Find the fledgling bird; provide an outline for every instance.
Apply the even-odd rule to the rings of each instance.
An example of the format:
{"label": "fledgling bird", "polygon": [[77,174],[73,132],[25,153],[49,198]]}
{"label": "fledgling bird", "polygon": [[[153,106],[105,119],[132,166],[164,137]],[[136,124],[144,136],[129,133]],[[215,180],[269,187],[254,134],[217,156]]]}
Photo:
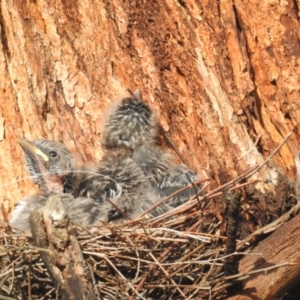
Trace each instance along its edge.
{"label": "fledgling bird", "polygon": [[[172,157],[169,153],[165,152],[157,146],[156,146],[146,144],[134,150],[133,154],[133,158],[137,164],[142,170],[144,174],[148,179],[151,184],[157,191],[161,198],[166,197],[186,186],[192,183],[200,180],[199,175],[192,171],[184,164],[174,164]],[[187,189],[176,194],[166,201],[166,204],[172,207],[178,206],[184,203],[197,193],[202,188],[201,184],[196,186],[188,188]]]}
{"label": "fledgling bird", "polygon": [[[130,156],[130,150],[120,149],[107,154],[97,167],[89,168],[85,168],[78,170],[74,167],[74,160],[72,154],[68,151],[66,147],[59,143],[45,140],[38,140],[31,142],[24,139],[18,140],[25,153],[25,161],[34,182],[39,185],[43,194],[37,195],[23,199],[18,203],[13,213],[10,224],[25,230],[29,230],[29,214],[35,209],[42,207],[46,204],[48,198],[54,193],[61,195],[66,212],[72,221],[77,222],[84,220],[83,224],[84,226],[97,223],[100,220],[107,221],[122,219],[122,214],[105,199],[110,199],[114,204],[131,217],[137,216],[157,202],[158,194],[151,187],[145,178],[143,173]],[[171,208],[163,204],[152,210],[149,214],[154,216],[167,211]]]}
{"label": "fledgling bird", "polygon": [[[74,198],[71,194],[58,194],[62,201],[65,211],[73,222],[80,225],[85,226],[91,225],[97,223],[102,213],[101,206],[96,203],[93,199],[85,197],[78,197]],[[48,198],[55,193],[46,193],[44,194],[39,194],[21,199],[17,204],[10,219],[9,223],[15,228],[25,230],[30,232],[31,229],[29,219],[30,213],[36,209],[42,208],[47,204]]]}
{"label": "fledgling bird", "polygon": [[147,142],[153,142],[154,144],[158,131],[158,123],[151,109],[142,99],[140,91],[135,91],[131,97],[123,98],[109,116],[104,128],[102,140],[101,144],[108,149],[112,149],[124,146],[133,149]]}
{"label": "fledgling bird", "polygon": [[[96,201],[102,204],[102,208],[104,213],[107,217],[106,221],[111,221],[117,219],[122,218],[122,213],[112,206],[109,202],[105,201],[105,197],[109,199],[127,215],[131,218],[138,216],[153,205],[159,200],[159,196],[149,183],[143,172],[132,158],[130,150],[122,149],[114,150],[107,153],[97,167],[93,169],[94,175],[87,176],[85,180],[79,185],[79,195],[92,198]],[[170,210],[170,206],[162,204],[149,212],[149,216],[156,216]]]}
{"label": "fledgling bird", "polygon": [[[158,134],[158,123],[149,106],[143,102],[139,91],[136,91],[132,97],[124,98],[112,113],[109,118],[104,130],[103,135],[102,145],[109,149],[115,149],[126,146],[133,151],[133,158],[137,164],[142,170],[154,189],[151,193],[157,193],[162,197],[167,196],[191,183],[200,179],[198,175],[192,171],[185,165],[175,165],[172,161],[172,157],[155,145],[155,141]],[[173,207],[177,206],[183,203],[200,190],[200,186],[187,189],[175,195],[165,203]]]}
{"label": "fledgling bird", "polygon": [[17,204],[10,220],[10,224],[18,228],[26,230],[30,230],[29,217],[30,213],[34,210],[45,206],[49,197],[54,194],[60,194],[66,211],[72,221],[76,223],[81,222],[85,226],[95,223],[101,214],[101,209],[100,205],[90,198],[86,197],[73,197],[78,193],[76,183],[82,177],[81,173],[76,173],[74,165],[74,160],[72,155],[66,147],[60,143],[46,140],[36,140],[32,142],[25,139],[19,139],[18,141],[25,153],[25,162],[33,181],[40,187],[41,193],[34,196],[23,198]]}
{"label": "fledgling bird", "polygon": [[71,180],[66,181],[66,178],[72,174],[74,170],[74,161],[73,157],[67,148],[62,144],[57,142],[39,139],[32,142],[25,139],[18,139],[18,142],[22,148],[25,154],[25,163],[34,183],[37,184],[42,192],[51,192],[62,193],[64,190],[64,186],[67,182],[70,189]]}

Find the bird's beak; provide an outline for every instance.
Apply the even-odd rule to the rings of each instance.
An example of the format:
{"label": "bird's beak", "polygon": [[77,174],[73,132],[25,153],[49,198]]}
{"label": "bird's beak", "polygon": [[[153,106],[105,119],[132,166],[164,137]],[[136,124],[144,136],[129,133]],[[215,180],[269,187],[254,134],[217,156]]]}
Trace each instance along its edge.
{"label": "bird's beak", "polygon": [[49,161],[49,157],[43,152],[29,141],[25,139],[17,139],[18,142],[25,152],[28,151],[41,157],[44,161],[44,162],[48,162]]}

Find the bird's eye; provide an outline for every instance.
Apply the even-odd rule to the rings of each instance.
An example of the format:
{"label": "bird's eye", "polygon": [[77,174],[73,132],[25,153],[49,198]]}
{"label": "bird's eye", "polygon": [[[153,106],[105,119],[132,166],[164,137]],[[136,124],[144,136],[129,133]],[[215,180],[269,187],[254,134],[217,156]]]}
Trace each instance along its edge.
{"label": "bird's eye", "polygon": [[57,152],[54,151],[50,151],[49,153],[50,157],[54,158],[57,157]]}

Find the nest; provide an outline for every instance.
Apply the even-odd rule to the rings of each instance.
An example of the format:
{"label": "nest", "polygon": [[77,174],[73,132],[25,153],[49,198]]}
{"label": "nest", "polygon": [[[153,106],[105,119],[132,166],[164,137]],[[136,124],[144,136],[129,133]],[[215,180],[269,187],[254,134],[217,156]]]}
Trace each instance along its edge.
{"label": "nest", "polygon": [[[224,276],[223,267],[226,250],[226,238],[221,235],[221,216],[216,214],[212,200],[218,193],[218,189],[206,196],[192,200],[166,214],[148,221],[145,216],[138,219],[121,224],[104,224],[100,227],[86,228],[76,227],[77,237],[84,259],[85,266],[89,275],[89,280],[94,288],[94,293],[100,299],[192,299],[209,298],[214,294],[219,293],[231,284]],[[0,254],[4,263],[1,267],[0,276],[0,289],[2,294],[10,297],[4,299],[59,299],[59,287],[56,289],[40,254],[42,249],[32,245],[32,238],[9,233],[10,228],[6,227],[2,236]]]}
{"label": "nest", "polygon": [[[263,167],[264,163],[251,169],[223,186],[212,191],[201,197],[197,197],[163,215],[150,220],[145,217],[147,212],[138,219],[119,224],[105,224],[96,228],[83,228],[75,226],[76,236],[83,259],[81,265],[84,269],[85,278],[79,279],[89,284],[93,297],[84,299],[226,299],[230,287],[236,284],[236,280],[245,275],[237,273],[237,257],[242,254],[242,245],[249,246],[250,237],[237,245],[235,235],[230,239],[228,233],[224,236],[224,222],[228,225],[230,220],[228,215],[220,214],[213,199],[222,196],[222,191],[226,191],[225,199],[232,199],[227,196],[227,191],[241,188],[249,183],[238,185],[241,180],[252,175]],[[2,263],[0,267],[0,299],[64,299],[61,294],[62,287],[58,284],[54,284],[53,275],[46,266],[44,254],[50,255],[53,250],[46,247],[32,246],[33,238],[29,236],[12,234],[10,227],[4,225],[0,239],[0,252]],[[67,269],[61,261],[54,267],[63,274]],[[226,268],[228,262],[236,265],[232,277]],[[71,285],[71,289],[77,289],[76,284]],[[241,250],[238,254],[235,249]]]}

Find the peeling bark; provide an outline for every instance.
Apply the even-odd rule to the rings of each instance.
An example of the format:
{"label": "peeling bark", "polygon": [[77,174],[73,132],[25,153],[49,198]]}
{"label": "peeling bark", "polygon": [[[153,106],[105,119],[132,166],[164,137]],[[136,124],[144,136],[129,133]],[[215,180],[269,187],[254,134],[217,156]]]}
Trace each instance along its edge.
{"label": "peeling bark", "polygon": [[101,158],[100,140],[106,112],[117,97],[128,95],[127,88],[141,90],[144,98],[152,107],[163,127],[168,133],[187,162],[195,171],[205,173],[212,179],[211,187],[225,182],[262,160],[279,144],[287,133],[293,131],[293,135],[274,158],[274,162],[254,176],[258,180],[253,191],[248,191],[244,196],[242,207],[248,207],[243,220],[251,224],[253,229],[273,220],[278,216],[290,192],[290,179],[295,177],[295,168],[293,159],[299,149],[300,115],[299,86],[300,78],[299,59],[300,55],[299,36],[299,3],[292,1],[224,0],[220,1],[174,0],[133,1],[107,0],[97,2],[88,0],[77,1],[65,0],[30,1],[4,0],[0,2],[0,176],[0,199],[8,213],[21,197],[34,193],[34,188],[23,169],[22,152],[15,141],[20,136],[30,140],[42,137],[62,142],[77,154],[79,160],[91,163]]}
{"label": "peeling bark", "polygon": [[[295,2],[261,2],[221,1],[219,6],[209,2],[185,1],[177,2],[173,0],[144,2],[134,1],[129,2],[111,1],[95,2],[48,1],[22,2],[10,0],[1,2],[0,11],[1,41],[0,47],[1,99],[0,131],[1,145],[1,170],[1,199],[10,199],[4,203],[14,202],[34,188],[29,181],[16,181],[27,175],[22,170],[21,151],[15,144],[16,137],[36,138],[43,137],[62,141],[84,160],[91,162],[100,159],[102,154],[99,144],[106,109],[116,97],[127,95],[126,89],[139,87],[157,114],[163,128],[167,130],[189,164],[199,172],[204,169],[219,184],[259,161],[273,149],[289,131],[295,130],[294,136],[274,159],[276,164],[287,176],[294,176],[293,158],[298,147],[299,105],[299,44],[296,39],[299,26]],[[272,166],[258,175],[262,179],[270,178],[276,183]],[[261,137],[257,150],[253,145],[258,133]],[[252,151],[239,161],[238,159],[252,147]],[[263,190],[267,187],[260,183],[257,187]]]}

